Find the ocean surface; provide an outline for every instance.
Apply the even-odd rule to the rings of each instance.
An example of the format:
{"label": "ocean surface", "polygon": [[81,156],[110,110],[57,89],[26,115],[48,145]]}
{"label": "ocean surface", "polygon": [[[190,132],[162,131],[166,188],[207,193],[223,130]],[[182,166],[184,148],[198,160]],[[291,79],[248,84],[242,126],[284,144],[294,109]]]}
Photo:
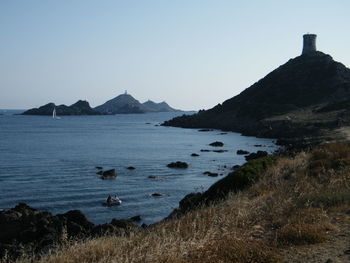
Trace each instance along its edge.
{"label": "ocean surface", "polygon": [[[183,113],[157,113],[102,116],[64,116],[59,120],[54,120],[48,116],[27,116],[13,115],[14,111],[0,111],[5,115],[0,115],[0,209],[7,209],[13,207],[19,202],[24,202],[35,208],[55,213],[63,213],[73,209],[80,209],[93,223],[105,223],[114,218],[123,219],[138,215],[142,216],[142,223],[153,223],[164,218],[176,207],[181,199],[190,192],[206,190],[209,186],[229,173],[231,166],[244,163],[244,157],[236,154],[238,148],[250,151],[265,150],[272,153],[276,148],[272,140],[241,136],[240,134],[230,132],[224,135],[221,131],[200,132],[196,129],[186,129],[157,126],[162,122]],[[105,169],[115,168],[118,175],[116,179],[102,181],[97,173],[96,166],[101,166]],[[123,202],[120,206],[108,207],[101,205],[109,194],[118,196]],[[165,166],[172,161],[186,161],[190,166],[186,169],[172,169]],[[200,149],[224,149],[229,151],[223,153],[201,152]],[[224,147],[215,148],[208,145],[215,141],[223,141]],[[206,171],[219,173],[223,176],[211,177],[202,174]],[[151,193],[163,193],[164,197],[151,197]],[[191,157],[191,153],[199,153],[200,157]],[[126,170],[127,166],[135,166],[135,170]],[[149,176],[157,176],[157,179],[150,179]]]}

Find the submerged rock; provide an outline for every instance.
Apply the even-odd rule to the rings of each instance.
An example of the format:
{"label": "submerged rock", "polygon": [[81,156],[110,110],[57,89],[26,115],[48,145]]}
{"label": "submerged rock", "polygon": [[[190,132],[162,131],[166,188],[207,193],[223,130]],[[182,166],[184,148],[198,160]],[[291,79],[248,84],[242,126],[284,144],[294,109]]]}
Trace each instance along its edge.
{"label": "submerged rock", "polygon": [[117,173],[116,173],[115,169],[109,169],[111,170],[104,171],[101,176],[101,179],[113,179],[117,177]]}
{"label": "submerged rock", "polygon": [[209,144],[210,146],[217,147],[221,147],[225,144],[224,143],[217,141],[214,142]]}
{"label": "submerged rock", "polygon": [[135,170],[136,168],[132,166],[130,166],[125,169],[131,170]]}
{"label": "submerged rock", "polygon": [[199,155],[200,154],[192,153],[191,156],[194,157],[198,157]]}
{"label": "submerged rock", "polygon": [[164,194],[158,193],[152,193],[151,196],[154,197],[160,197],[164,196]]}
{"label": "submerged rock", "polygon": [[173,162],[168,164],[167,167],[172,168],[188,168],[188,164],[186,162],[176,161],[178,162]]}

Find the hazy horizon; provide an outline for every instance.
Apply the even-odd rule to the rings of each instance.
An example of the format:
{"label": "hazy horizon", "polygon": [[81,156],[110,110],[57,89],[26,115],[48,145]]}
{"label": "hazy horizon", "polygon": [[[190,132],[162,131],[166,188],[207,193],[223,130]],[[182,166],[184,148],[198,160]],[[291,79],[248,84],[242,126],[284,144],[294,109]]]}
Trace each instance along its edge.
{"label": "hazy horizon", "polygon": [[328,54],[346,66],[350,66],[350,53],[348,49],[350,37],[346,32],[350,24],[347,12],[350,8],[350,2],[345,0],[328,1],[322,0],[283,2],[275,0],[259,1],[187,1],[183,0],[173,1],[84,1],[14,1],[0,1],[0,109],[28,109],[50,103],[71,105],[80,99],[88,101],[93,108],[127,91],[140,102],[151,100],[157,102],[165,101],[172,107],[184,110],[208,109],[238,94],[274,69],[302,53],[302,35],[308,32],[317,34],[317,49]]}

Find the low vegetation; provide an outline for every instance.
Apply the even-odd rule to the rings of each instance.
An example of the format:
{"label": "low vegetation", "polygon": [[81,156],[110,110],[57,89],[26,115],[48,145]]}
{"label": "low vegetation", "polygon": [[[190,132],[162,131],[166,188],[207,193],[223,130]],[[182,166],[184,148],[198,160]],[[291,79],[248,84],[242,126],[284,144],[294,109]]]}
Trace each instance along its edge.
{"label": "low vegetation", "polygon": [[[254,169],[250,173],[247,169],[237,173],[239,177],[251,174],[248,184],[243,183],[247,186],[230,193],[224,201],[194,210],[177,219],[162,222],[124,237],[109,236],[85,241],[71,241],[57,250],[53,250],[35,261],[48,263],[79,262],[93,263],[106,262],[149,262],[194,263],[228,262],[243,263],[247,262],[266,263],[286,262],[286,251],[292,247],[296,248],[311,244],[320,244],[327,241],[330,235],[338,230],[336,222],[332,218],[334,211],[342,211],[349,208],[350,170],[350,146],[346,144],[332,143],[321,147],[309,153],[300,153],[294,157],[282,157],[259,160],[255,160]],[[28,262],[27,258],[18,262]]]}

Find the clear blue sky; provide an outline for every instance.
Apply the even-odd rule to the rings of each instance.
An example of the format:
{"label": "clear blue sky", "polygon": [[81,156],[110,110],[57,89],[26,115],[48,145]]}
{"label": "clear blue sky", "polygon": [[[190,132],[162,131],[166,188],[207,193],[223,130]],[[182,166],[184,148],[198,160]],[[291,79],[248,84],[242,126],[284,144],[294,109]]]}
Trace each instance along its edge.
{"label": "clear blue sky", "polygon": [[207,109],[237,94],[289,59],[300,55],[302,47],[302,35],[308,32],[317,34],[317,48],[350,68],[350,0],[309,0],[305,1],[257,0],[244,1],[204,0],[115,0],[111,1],[69,0],[0,0],[0,108],[28,108],[40,106],[48,102],[71,104],[80,99],[88,100],[93,107],[126,91],[142,102],[149,99],[159,102],[165,100],[173,107],[190,110]]}

